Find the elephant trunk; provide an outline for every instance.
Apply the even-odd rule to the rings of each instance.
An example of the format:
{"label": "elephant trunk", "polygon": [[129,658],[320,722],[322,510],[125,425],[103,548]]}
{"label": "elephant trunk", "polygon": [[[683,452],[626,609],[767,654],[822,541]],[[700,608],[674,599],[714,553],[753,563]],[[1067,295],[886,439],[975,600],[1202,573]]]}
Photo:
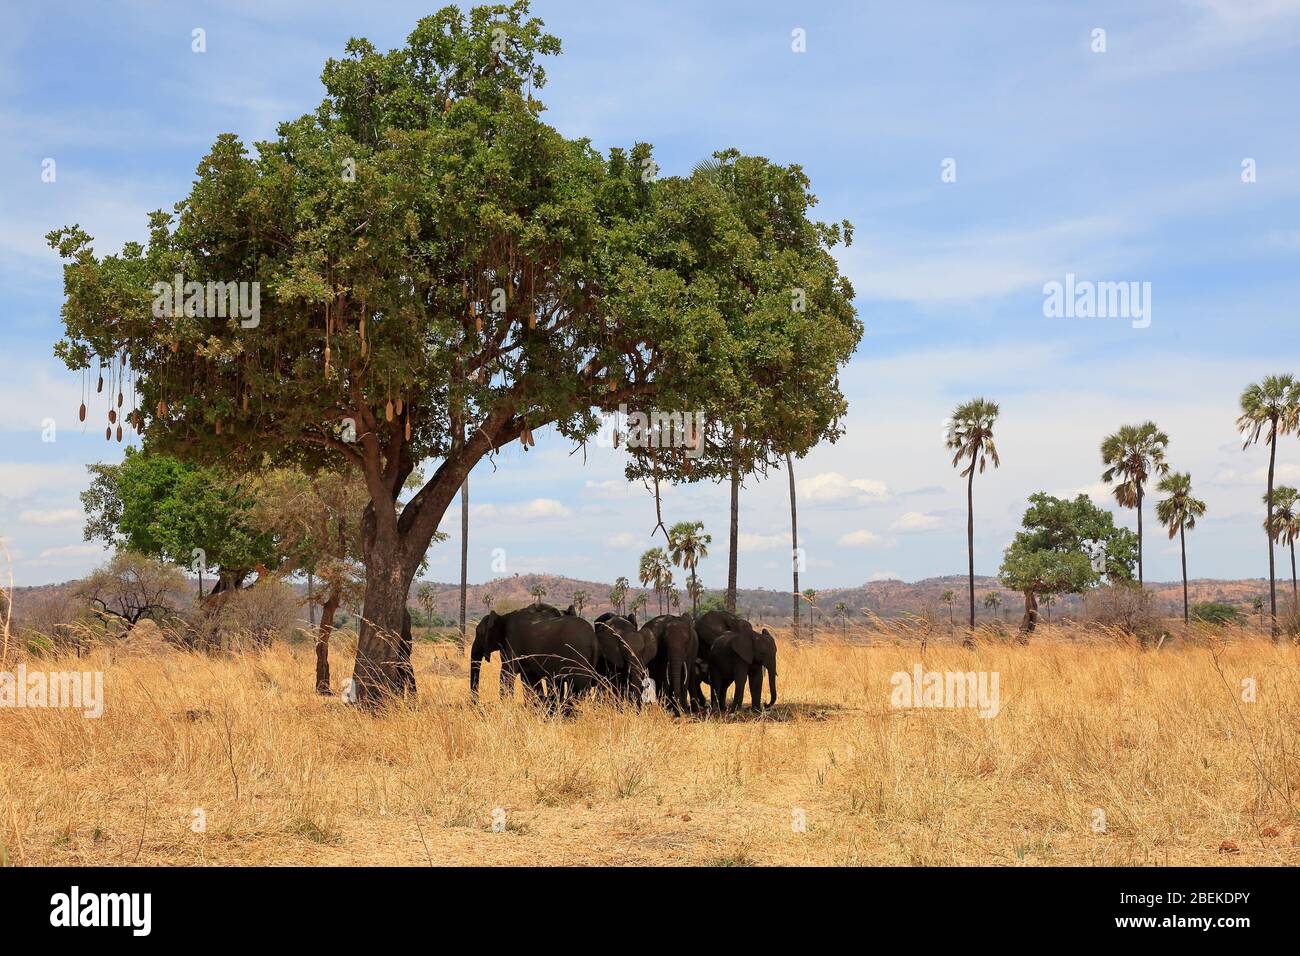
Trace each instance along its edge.
{"label": "elephant trunk", "polygon": [[687,664],[684,658],[674,660],[670,659],[669,666],[669,677],[671,690],[675,707],[679,712],[685,709],[683,696],[686,690],[686,678]]}
{"label": "elephant trunk", "polygon": [[774,706],[777,700],[777,676],[774,662],[767,667],[769,684],[770,698],[768,705],[770,707]]}

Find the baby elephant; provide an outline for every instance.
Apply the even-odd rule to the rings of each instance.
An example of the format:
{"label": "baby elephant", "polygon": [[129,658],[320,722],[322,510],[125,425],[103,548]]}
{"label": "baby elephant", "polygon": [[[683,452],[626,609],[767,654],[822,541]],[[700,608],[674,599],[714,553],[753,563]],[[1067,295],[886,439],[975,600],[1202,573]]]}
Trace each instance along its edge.
{"label": "baby elephant", "polygon": [[743,702],[745,683],[749,684],[752,710],[761,711],[762,672],[765,667],[768,671],[770,695],[768,708],[776,704],[776,641],[766,628],[759,633],[749,630],[728,631],[715,640],[709,652],[709,673],[712,709],[725,710],[727,689],[734,683],[737,689],[730,710],[737,713]]}

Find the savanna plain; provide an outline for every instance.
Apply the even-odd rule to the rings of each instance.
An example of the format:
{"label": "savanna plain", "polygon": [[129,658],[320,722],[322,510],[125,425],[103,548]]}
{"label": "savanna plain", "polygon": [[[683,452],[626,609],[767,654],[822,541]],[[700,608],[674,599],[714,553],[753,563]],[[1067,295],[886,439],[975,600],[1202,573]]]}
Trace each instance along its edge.
{"label": "savanna plain", "polygon": [[[1042,627],[1028,647],[986,635],[969,651],[950,633],[930,637],[923,650],[914,633],[886,628],[811,642],[780,639],[780,701],[764,715],[678,719],[658,707],[634,708],[587,700],[569,717],[550,716],[526,701],[496,698],[496,665],[486,665],[481,705],[469,702],[467,660],[453,643],[416,642],[417,698],[372,715],[314,692],[312,645],[277,644],[260,651],[207,656],[158,643],[146,648],[120,644],[40,661],[42,670],[103,670],[106,701],[101,718],[55,709],[0,709],[0,857],[10,865],[941,865],[1255,865],[1300,863],[1300,822],[1295,805],[1300,777],[1300,649],[1256,633],[1225,642],[1197,632],[1150,649],[1067,623]],[[894,707],[891,676],[925,670],[998,673],[1000,712],[988,719],[972,709]],[[353,649],[345,637],[334,644],[335,683],[349,672]]]}

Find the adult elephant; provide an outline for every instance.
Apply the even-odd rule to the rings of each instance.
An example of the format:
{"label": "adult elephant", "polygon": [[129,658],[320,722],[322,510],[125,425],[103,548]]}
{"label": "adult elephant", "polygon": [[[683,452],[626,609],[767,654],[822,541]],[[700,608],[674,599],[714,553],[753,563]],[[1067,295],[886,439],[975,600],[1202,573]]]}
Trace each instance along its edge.
{"label": "adult elephant", "polygon": [[713,641],[709,654],[709,680],[711,687],[711,703],[715,709],[726,709],[727,690],[734,683],[736,688],[730,711],[736,714],[743,702],[745,683],[749,685],[752,709],[758,713],[761,709],[762,674],[765,667],[769,676],[770,699],[767,706],[775,706],[777,696],[776,641],[766,629],[756,634],[751,627],[747,630],[729,631],[719,636]]}
{"label": "adult elephant", "polygon": [[[591,687],[595,680],[602,661],[593,626],[583,618],[567,615],[555,615],[529,607],[502,615],[492,612],[479,621],[471,652],[470,679],[471,698],[476,701],[481,662],[495,652],[501,653],[503,671],[509,670],[520,675],[535,695],[549,698],[553,704],[567,703]],[[543,692],[543,681],[550,685],[549,693]]]}
{"label": "adult elephant", "polygon": [[638,628],[634,613],[625,616],[606,611],[596,619],[595,627],[605,665],[611,670],[615,669],[610,657],[606,656],[607,644],[612,643],[617,645],[619,657],[612,658],[619,669],[617,679],[610,680],[618,693],[630,699],[640,702],[644,680],[649,674],[649,667],[658,654],[659,642],[655,632],[648,628]]}
{"label": "adult elephant", "polygon": [[617,696],[627,696],[630,667],[630,655],[624,643],[624,635],[634,633],[636,629],[634,622],[610,612],[599,615],[593,625],[601,657],[599,674],[607,689]]}
{"label": "adult elephant", "polygon": [[702,700],[703,692],[699,685],[700,680],[705,679],[709,676],[709,667],[710,651],[714,642],[723,635],[729,632],[747,633],[752,637],[755,633],[752,624],[734,613],[720,609],[708,611],[695,621],[699,642],[698,663],[695,691]]}
{"label": "adult elephant", "polygon": [[[475,638],[471,650],[471,685],[472,697],[477,700],[478,667],[476,663],[485,660],[490,660],[492,653],[501,649],[495,646],[490,650],[486,649],[486,633],[481,619],[476,629]],[[513,697],[516,672],[516,666],[502,654],[502,664],[499,677],[499,697]],[[564,616],[564,612],[549,604],[537,602],[511,613],[524,614],[533,614],[543,617],[558,618]],[[540,693],[540,688],[533,688]]]}
{"label": "adult elephant", "polygon": [[666,706],[679,713],[693,705],[701,709],[706,705],[702,693],[698,688],[698,638],[693,619],[688,615],[662,615],[650,620],[645,626],[654,636],[658,644],[658,651],[651,664],[650,673],[657,687],[661,688]]}

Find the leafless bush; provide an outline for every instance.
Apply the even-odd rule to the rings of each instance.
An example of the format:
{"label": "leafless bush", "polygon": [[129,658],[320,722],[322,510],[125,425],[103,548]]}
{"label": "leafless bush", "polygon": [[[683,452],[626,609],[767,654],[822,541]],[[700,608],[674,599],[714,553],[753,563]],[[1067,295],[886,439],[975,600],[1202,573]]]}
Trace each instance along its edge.
{"label": "leafless bush", "polygon": [[273,639],[287,637],[295,627],[302,603],[290,586],[274,578],[260,581],[251,587],[234,592],[218,614],[218,626],[226,646],[236,647],[244,641],[250,641],[255,647],[266,647]]}
{"label": "leafless bush", "polygon": [[1104,628],[1117,630],[1124,635],[1134,638],[1143,646],[1155,642],[1164,632],[1161,617],[1155,609],[1149,593],[1132,584],[1117,584],[1098,588],[1084,596],[1084,615],[1087,620]]}

